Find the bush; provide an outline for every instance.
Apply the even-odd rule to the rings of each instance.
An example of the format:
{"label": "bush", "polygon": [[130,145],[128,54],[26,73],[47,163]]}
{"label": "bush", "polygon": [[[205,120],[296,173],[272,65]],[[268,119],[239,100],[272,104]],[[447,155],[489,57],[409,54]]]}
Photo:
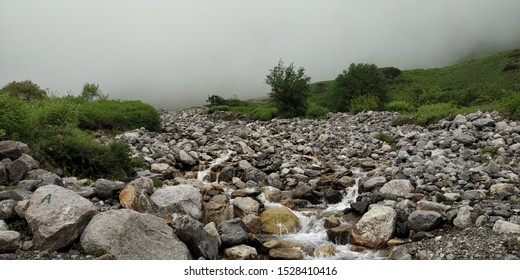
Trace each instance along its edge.
{"label": "bush", "polygon": [[26,81],[18,82],[14,81],[8,84],[2,88],[2,91],[7,92],[14,97],[19,99],[23,99],[29,101],[41,100],[42,99],[47,98],[47,94],[44,90],[40,89],[40,87],[34,83],[28,80],[24,80]]}
{"label": "bush", "polygon": [[454,116],[457,112],[457,107],[450,103],[437,103],[439,104],[425,105],[418,108],[416,119],[416,123],[420,125],[426,125],[431,124],[437,122],[442,119],[450,116]]}
{"label": "bush", "polygon": [[[337,105],[337,111],[344,111],[348,109],[352,111],[352,107],[356,108],[362,104],[351,105],[357,97],[364,96],[370,96],[377,97],[377,99],[371,97],[371,101],[378,100],[377,108],[380,108],[383,102],[386,102],[387,96],[387,82],[382,72],[373,64],[351,64],[347,72],[345,69],[341,74],[338,75],[335,81],[335,87],[333,92]],[[357,99],[356,102],[358,102],[362,99]]]}
{"label": "bush", "polygon": [[499,103],[499,107],[507,113],[508,117],[514,120],[520,120],[520,92],[510,91],[504,91],[504,97]]}
{"label": "bush", "polygon": [[251,119],[256,120],[263,121],[267,121],[272,119],[276,116],[277,112],[276,108],[264,107],[259,107],[255,109],[250,113],[250,115]]}
{"label": "bush", "polygon": [[79,113],[78,113],[80,105],[74,98],[50,98],[46,100],[39,102],[35,102],[30,105],[31,110],[35,113],[35,117],[37,121],[39,127],[52,126],[77,126],[79,118]]}
{"label": "bush", "polygon": [[415,116],[411,114],[408,114],[404,115],[399,115],[395,117],[392,121],[391,125],[394,126],[398,126],[402,125],[411,124],[415,123]]}
{"label": "bush", "polygon": [[101,90],[100,89],[98,84],[89,83],[85,83],[82,89],[80,96],[83,100],[88,101],[92,101],[96,99],[101,100],[106,100],[108,99],[108,95],[103,94]]}
{"label": "bush", "polygon": [[88,178],[105,178],[123,180],[129,178],[133,171],[132,161],[129,156],[130,152],[129,146],[121,142],[113,142],[108,145],[102,145],[97,142],[88,134],[76,128],[65,129],[54,131],[54,133],[45,135],[45,139],[38,143],[38,147],[36,150],[37,157],[43,165],[59,167],[64,171],[65,175],[69,176],[73,175]]}
{"label": "bush", "polygon": [[379,97],[371,95],[361,95],[363,96],[358,96],[351,100],[349,107],[349,111],[354,114],[365,111],[370,111],[379,110],[381,107],[381,102],[379,98]]}
{"label": "bush", "polygon": [[208,107],[208,112],[206,113],[211,114],[217,111],[230,111],[230,106],[226,105],[220,105],[216,106],[213,106],[209,108]]}
{"label": "bush", "polygon": [[294,65],[292,63],[287,67],[285,67],[283,62],[280,60],[277,66],[271,69],[265,80],[267,84],[271,86],[271,91],[269,94],[270,99],[278,110],[278,113],[283,117],[293,117],[306,115],[305,114],[307,107],[306,100],[309,93],[309,87],[310,77],[305,75],[304,68],[294,69]]}
{"label": "bush", "polygon": [[307,109],[306,116],[307,118],[316,119],[320,119],[325,118],[329,111],[328,109],[322,106],[312,103],[311,102]]}
{"label": "bush", "polygon": [[393,79],[401,75],[401,73],[402,73],[400,69],[393,67],[384,67],[379,69],[382,72],[386,79],[392,80]]}
{"label": "bush", "polygon": [[216,95],[212,95],[207,97],[209,98],[205,101],[207,102],[209,107],[214,106],[223,105],[225,103],[225,99],[223,97]]}
{"label": "bush", "polygon": [[36,127],[36,123],[33,118],[33,115],[27,103],[17,98],[5,93],[0,93],[0,129],[2,129],[4,133],[3,138],[8,139],[22,141],[26,142],[36,136],[34,131]]}
{"label": "bush", "polygon": [[151,105],[138,101],[101,100],[82,103],[80,107],[79,127],[83,129],[94,130],[104,129],[109,130],[122,131],[135,129],[143,127],[151,131],[161,131],[161,123],[160,114]]}
{"label": "bush", "polygon": [[387,111],[404,113],[405,112],[411,112],[415,111],[415,107],[413,106],[409,103],[405,101],[393,101],[385,105],[385,108]]}

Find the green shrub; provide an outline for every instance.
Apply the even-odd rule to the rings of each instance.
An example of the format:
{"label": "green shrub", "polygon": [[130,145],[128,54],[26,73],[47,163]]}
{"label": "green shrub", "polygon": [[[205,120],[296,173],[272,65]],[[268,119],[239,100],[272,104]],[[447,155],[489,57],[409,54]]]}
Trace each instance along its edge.
{"label": "green shrub", "polygon": [[383,133],[379,133],[373,136],[373,138],[374,138],[387,143],[390,144],[391,144],[395,143],[395,139],[390,135]]}
{"label": "green shrub", "polygon": [[393,118],[391,125],[393,126],[397,126],[409,124],[414,124],[415,122],[415,115],[410,114],[407,114],[403,115],[399,115]]}
{"label": "green shrub", "polygon": [[28,101],[32,101],[39,100],[47,98],[47,95],[45,91],[41,89],[38,85],[28,80],[24,80],[26,81],[18,82],[14,81],[4,86],[2,90],[9,93],[10,95],[19,99],[23,99]]}
{"label": "green shrub", "polygon": [[79,127],[82,129],[95,130],[103,129],[108,130],[123,131],[135,129],[143,127],[151,131],[161,131],[161,122],[160,115],[155,108],[148,104],[138,101],[103,100],[82,103],[80,107]]}
{"label": "green shrub", "polygon": [[164,181],[162,179],[156,178],[152,178],[152,181],[155,188],[160,188],[164,185]]}
{"label": "green shrub", "polygon": [[82,91],[80,95],[80,98],[86,101],[92,101],[96,99],[99,100],[106,100],[108,99],[108,95],[103,94],[101,90],[100,89],[98,84],[90,83],[85,83],[82,89]]}
{"label": "green shrub", "polygon": [[385,108],[387,111],[404,113],[407,112],[411,112],[415,111],[416,108],[412,105],[409,103],[405,101],[393,101],[385,105]]}
{"label": "green shrub", "polygon": [[29,108],[28,104],[22,100],[5,93],[0,93],[0,129],[2,129],[4,133],[3,137],[7,139],[22,141],[26,142],[36,136],[34,132],[37,123],[34,120],[32,112]]}
{"label": "green shrub", "polygon": [[349,107],[349,111],[354,114],[365,111],[369,111],[380,110],[381,106],[381,101],[378,96],[368,95],[362,95],[356,97],[352,99],[350,104]]}
{"label": "green shrub", "polygon": [[496,147],[487,147],[480,149],[480,154],[483,155],[488,154],[492,155],[496,155],[498,152],[498,148]]}
{"label": "green shrub", "polygon": [[504,93],[505,97],[500,101],[498,106],[499,106],[501,110],[506,112],[505,113],[509,116],[508,117],[514,120],[519,120],[520,118],[520,92],[510,91],[504,91]]}
{"label": "green shrub", "polygon": [[225,101],[226,100],[222,97],[217,95],[212,95],[207,97],[209,98],[206,101],[210,107],[213,106],[223,105]]}
{"label": "green shrub", "polygon": [[37,102],[33,102],[30,106],[31,110],[35,113],[38,124],[39,127],[48,126],[77,126],[79,118],[79,108],[80,106],[77,101],[73,98],[50,98],[43,101]]}
{"label": "green shrub", "polygon": [[457,111],[457,107],[450,103],[437,103],[439,104],[424,105],[418,108],[416,119],[416,123],[420,125],[426,125],[434,123],[444,118],[455,115]]}
{"label": "green shrub", "polygon": [[262,106],[253,110],[250,114],[251,119],[256,120],[263,121],[267,121],[273,119],[276,115],[277,111],[276,108],[266,107]]}
{"label": "green shrub", "polygon": [[36,151],[36,155],[43,165],[58,167],[63,169],[64,173],[68,176],[73,175],[88,178],[105,178],[123,180],[127,179],[132,174],[133,170],[132,162],[129,155],[130,151],[129,147],[125,143],[119,142],[113,142],[108,145],[102,145],[97,142],[88,134],[76,128],[67,128],[69,129],[56,130],[52,133],[45,135],[45,139],[39,142]]}
{"label": "green shrub", "polygon": [[380,70],[387,79],[391,80],[401,75],[401,70],[395,67],[382,67],[384,68],[380,68]]}
{"label": "green shrub", "polygon": [[312,103],[310,103],[307,110],[306,115],[307,118],[316,119],[321,119],[325,118],[329,111],[328,109],[322,106]]}
{"label": "green shrub", "polygon": [[423,89],[420,93],[418,97],[418,102],[416,102],[420,105],[428,105],[440,103],[446,103],[450,101],[452,97],[448,94],[442,91],[440,88],[436,87],[430,87],[432,88]]}

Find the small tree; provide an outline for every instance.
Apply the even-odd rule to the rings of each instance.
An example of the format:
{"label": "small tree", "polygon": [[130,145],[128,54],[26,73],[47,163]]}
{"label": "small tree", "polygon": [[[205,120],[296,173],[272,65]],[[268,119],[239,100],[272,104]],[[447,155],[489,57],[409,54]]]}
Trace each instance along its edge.
{"label": "small tree", "polygon": [[350,106],[353,99],[362,96],[372,96],[379,99],[379,108],[386,101],[387,89],[387,82],[385,77],[375,64],[351,64],[347,72],[345,69],[341,74],[339,74],[335,81],[334,97],[339,111],[346,111]]}
{"label": "small tree", "polygon": [[2,91],[8,92],[10,95],[19,99],[23,99],[29,101],[41,100],[48,97],[45,91],[41,89],[38,85],[29,80],[24,80],[26,81],[18,82],[14,81],[6,85],[2,89]]}
{"label": "small tree", "polygon": [[96,99],[100,100],[104,100],[108,99],[108,95],[104,95],[100,89],[98,84],[90,83],[85,83],[82,90],[80,97],[85,100],[88,101],[92,101]]}
{"label": "small tree", "polygon": [[288,67],[285,67],[283,62],[281,59],[276,66],[270,70],[269,75],[267,75],[265,82],[271,86],[271,91],[269,94],[270,99],[275,105],[278,110],[278,114],[283,117],[293,117],[305,115],[307,107],[306,101],[309,91],[310,77],[305,75],[303,66],[296,71],[292,62]]}
{"label": "small tree", "polygon": [[213,106],[224,105],[226,100],[222,97],[218,95],[212,95],[207,97],[209,98],[206,101],[210,107]]}

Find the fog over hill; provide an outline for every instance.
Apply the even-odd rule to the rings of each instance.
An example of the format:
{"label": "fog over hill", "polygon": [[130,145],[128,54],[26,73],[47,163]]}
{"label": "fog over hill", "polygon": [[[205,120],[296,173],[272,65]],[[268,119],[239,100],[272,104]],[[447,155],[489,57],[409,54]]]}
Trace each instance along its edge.
{"label": "fog over hill", "polygon": [[466,58],[501,50],[520,47],[520,1],[512,0],[488,1],[484,0],[434,1],[397,0],[393,1],[375,0],[371,1],[335,0],[318,1],[296,0],[235,1],[229,0],[214,1],[208,0],[177,1],[157,0],[148,1],[128,0],[46,0],[0,1],[0,87],[14,80],[20,81],[28,79],[58,94],[78,94],[85,82],[98,83],[103,91],[112,98],[139,99],[161,108],[176,108],[203,104],[208,95],[217,94],[227,98],[235,96],[242,99],[263,97],[269,89],[264,80],[267,73],[280,59],[304,68],[313,81],[333,79],[351,63],[368,62],[383,66],[395,66],[403,69],[436,67],[454,63]]}

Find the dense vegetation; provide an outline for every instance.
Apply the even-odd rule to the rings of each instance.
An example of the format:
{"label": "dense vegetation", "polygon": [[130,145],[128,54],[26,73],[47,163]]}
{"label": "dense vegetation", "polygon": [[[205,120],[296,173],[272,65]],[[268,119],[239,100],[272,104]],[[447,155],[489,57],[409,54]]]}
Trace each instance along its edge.
{"label": "dense vegetation", "polygon": [[[336,79],[309,84],[309,94],[305,91],[293,93],[306,101],[298,112],[298,117],[323,118],[328,112],[347,111],[354,113],[371,110],[384,110],[400,112],[400,116],[395,120],[395,124],[414,123],[422,125],[433,123],[441,119],[478,110],[497,110],[509,118],[520,119],[520,49],[514,49],[444,67],[431,69],[403,70],[393,67],[378,68],[372,64],[351,64],[349,68],[338,75]],[[244,102],[235,107],[231,104],[221,107],[210,106],[210,112],[220,109],[250,114],[254,111],[249,107],[258,108],[264,112],[271,112],[263,116],[270,117],[281,116],[279,107],[271,96],[266,102]]]}
{"label": "dense vegetation", "polygon": [[[95,130],[105,130],[108,134],[143,127],[157,132],[160,128],[160,115],[152,106],[136,101],[107,100],[107,96],[101,94],[97,85],[87,84],[86,93],[79,96],[49,97],[35,84],[28,81],[23,82],[12,82],[0,90],[0,140],[5,139],[17,140],[27,143],[31,149],[31,154],[46,168],[52,170],[60,170],[66,175],[80,176],[86,178],[98,178],[125,179],[133,174],[133,164],[129,156],[130,150],[125,143],[115,141],[106,145],[98,143],[93,135]],[[14,94],[13,89],[17,90]]]}

